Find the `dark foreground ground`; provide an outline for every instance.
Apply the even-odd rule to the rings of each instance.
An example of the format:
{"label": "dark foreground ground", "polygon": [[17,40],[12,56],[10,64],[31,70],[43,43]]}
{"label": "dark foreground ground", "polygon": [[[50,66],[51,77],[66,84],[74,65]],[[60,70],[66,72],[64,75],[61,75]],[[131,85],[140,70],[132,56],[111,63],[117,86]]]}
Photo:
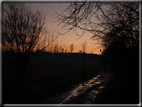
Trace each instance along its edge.
{"label": "dark foreground ground", "polygon": [[91,79],[86,82],[79,84],[71,89],[66,91],[66,92],[53,96],[40,103],[42,104],[139,104],[139,88],[138,79],[135,78],[136,75],[127,74],[121,74],[117,72],[113,73],[112,72],[112,67],[106,67],[100,71],[99,75],[94,78]]}
{"label": "dark foreground ground", "polygon": [[101,93],[100,94],[97,99],[96,99],[94,103],[97,104],[139,104],[139,75],[137,74],[122,74],[116,73],[114,77],[112,78],[111,79],[108,83],[106,89]]}
{"label": "dark foreground ground", "polygon": [[45,99],[52,96],[62,92],[64,92],[72,87],[77,84],[87,80],[97,75],[102,68],[102,67],[99,63],[93,62],[86,62],[86,73],[84,76],[83,71],[83,62],[81,61],[77,61],[71,60],[73,61],[63,60],[64,61],[56,60],[50,60],[46,59],[45,61],[44,56],[43,58],[39,58],[33,59],[31,61],[28,65],[25,76],[25,87],[21,90],[20,91],[17,87],[16,81],[14,79],[14,73],[12,70],[12,69],[11,65],[8,64],[6,59],[3,58],[2,63],[2,100],[3,104],[38,104]]}
{"label": "dark foreground ground", "polygon": [[[14,74],[10,69],[10,65],[7,65],[7,61],[3,59],[2,62],[2,78],[3,82],[2,86],[2,100],[3,104],[37,104],[41,103],[47,99],[60,94],[68,91],[73,88],[75,84],[76,85],[96,76],[103,67],[98,63],[94,62],[87,62],[86,65],[87,70],[86,75],[82,75],[83,69],[83,63],[80,61],[56,61],[36,59],[31,61],[33,62],[29,64],[25,75],[25,88],[22,90],[17,90],[16,87],[16,82],[12,79],[14,78]],[[87,92],[81,95],[84,95],[79,97],[78,97],[71,101],[65,103],[68,104],[84,104],[85,102],[93,104],[138,104],[139,102],[139,74],[138,69],[134,69],[135,72],[131,72],[131,67],[127,66],[116,68],[118,67],[111,67],[109,70],[110,73],[114,75],[107,83],[106,87],[98,94],[94,101],[90,102],[84,101],[88,99],[87,98],[89,94],[88,93],[92,90],[96,90],[97,87],[92,88]],[[54,98],[53,102],[51,101],[51,104],[55,104],[54,100],[56,100],[56,98]],[[47,104],[50,103],[48,100]],[[89,95],[92,96],[93,94]],[[43,103],[46,104],[46,102]]]}

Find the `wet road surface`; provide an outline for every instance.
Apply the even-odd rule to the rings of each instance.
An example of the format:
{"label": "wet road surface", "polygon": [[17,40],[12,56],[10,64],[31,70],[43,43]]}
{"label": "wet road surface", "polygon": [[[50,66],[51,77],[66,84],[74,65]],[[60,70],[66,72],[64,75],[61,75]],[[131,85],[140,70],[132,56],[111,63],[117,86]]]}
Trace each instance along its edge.
{"label": "wet road surface", "polygon": [[42,104],[90,104],[94,103],[95,100],[99,94],[100,93],[104,90],[110,78],[114,76],[109,72],[109,69],[112,67],[110,66],[100,71],[100,73],[95,77],[87,81],[74,86],[72,89],[60,95],[46,99]]}

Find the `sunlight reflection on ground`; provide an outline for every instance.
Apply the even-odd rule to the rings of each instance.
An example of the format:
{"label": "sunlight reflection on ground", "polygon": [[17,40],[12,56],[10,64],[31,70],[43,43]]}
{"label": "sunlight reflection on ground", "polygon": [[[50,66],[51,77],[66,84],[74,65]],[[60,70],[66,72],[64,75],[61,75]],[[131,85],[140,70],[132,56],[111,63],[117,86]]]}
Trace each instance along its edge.
{"label": "sunlight reflection on ground", "polygon": [[[75,85],[75,87],[71,90],[66,98],[62,101],[61,102],[60,104],[66,103],[68,101],[77,96],[79,96],[83,94],[88,91],[88,90],[93,88],[95,85],[100,84],[101,84],[101,83],[104,79],[100,77],[102,76],[98,75],[97,76],[87,81],[88,82],[80,83],[79,85]],[[98,94],[99,91],[98,90],[94,90],[90,92],[89,91],[88,98],[91,99],[92,99],[96,98],[95,94]],[[99,88],[98,86],[98,89],[102,89],[103,87],[104,86],[100,86]],[[86,104],[88,102],[89,103],[87,100]]]}

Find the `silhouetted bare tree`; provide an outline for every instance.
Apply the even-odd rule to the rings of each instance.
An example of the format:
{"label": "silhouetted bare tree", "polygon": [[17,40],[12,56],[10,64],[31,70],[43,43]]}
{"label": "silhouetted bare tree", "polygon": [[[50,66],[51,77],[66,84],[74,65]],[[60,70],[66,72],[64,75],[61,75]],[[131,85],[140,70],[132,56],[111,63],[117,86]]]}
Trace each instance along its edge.
{"label": "silhouetted bare tree", "polygon": [[87,47],[87,42],[85,41],[81,44],[83,55],[83,64],[84,70],[83,68],[84,71],[84,75],[86,72],[86,62],[85,55]]}
{"label": "silhouetted bare tree", "polygon": [[72,43],[70,46],[71,54],[73,52],[74,46]]}
{"label": "silhouetted bare tree", "polygon": [[62,51],[62,47],[60,45],[59,50],[60,54]]}
{"label": "silhouetted bare tree", "polygon": [[[110,46],[115,44],[119,42],[120,45],[130,50],[133,55],[131,56],[138,56],[139,50],[139,3],[137,2],[130,2],[106,3],[102,3],[96,2],[98,3],[92,2],[72,2],[74,3],[70,3],[70,5],[60,13],[56,13],[57,17],[56,17],[59,22],[64,28],[68,28],[67,32],[72,31],[70,30],[75,30],[77,31],[78,29],[83,31],[83,33],[80,37],[84,34],[85,30],[93,34],[92,39],[100,41],[101,44],[104,48],[104,50],[108,48]],[[122,51],[118,51],[122,53],[124,52]]]}
{"label": "silhouetted bare tree", "polygon": [[86,53],[87,47],[87,42],[85,41],[81,44],[82,52],[85,53]]}
{"label": "silhouetted bare tree", "polygon": [[[49,35],[46,35],[46,39],[47,37],[46,42],[49,43],[50,43],[50,40],[54,40],[55,36],[54,37],[54,32],[51,32],[47,31],[46,33]],[[54,51],[55,46],[54,48],[54,46],[55,40],[54,43],[53,43],[49,46],[47,48],[47,52],[53,53]]]}
{"label": "silhouetted bare tree", "polygon": [[58,42],[56,42],[54,46],[54,53],[58,53],[59,51],[58,46]]}
{"label": "silhouetted bare tree", "polygon": [[64,49],[62,47],[62,53],[64,53]]}
{"label": "silhouetted bare tree", "polygon": [[41,44],[41,39],[43,36],[47,36],[47,32],[46,34],[43,29],[45,22],[45,16],[43,16],[42,11],[37,10],[35,12],[31,10],[23,4],[9,3],[3,3],[3,8],[6,7],[3,11],[2,22],[2,50],[6,52],[9,55],[11,63],[14,68],[15,73],[17,81],[19,82],[19,86],[22,87],[24,86],[24,78],[27,65],[29,61],[29,58],[38,53],[44,50],[44,49],[52,44],[56,38],[52,35],[53,38],[48,39],[48,41],[47,46],[45,40],[43,43],[45,44]]}
{"label": "silhouetted bare tree", "polygon": [[[64,26],[62,27],[67,27],[68,29],[68,31],[74,30],[78,30],[79,29],[83,31],[87,31],[93,34],[92,39],[100,39],[105,43],[101,44],[106,47],[108,44],[106,41],[107,38],[108,40],[108,36],[110,33],[111,31],[111,36],[109,36],[109,39],[118,36],[124,36],[121,38],[124,38],[126,42],[127,46],[128,46],[131,48],[135,47],[136,42],[139,38],[138,33],[139,35],[139,4],[135,2],[135,3],[130,2],[118,3],[102,3],[96,2],[98,3],[92,2],[72,2],[74,3],[70,3],[70,4],[65,10],[60,13],[56,13],[58,22]],[[108,43],[111,44],[111,42]]]}
{"label": "silhouetted bare tree", "polygon": [[[105,49],[104,49],[108,55],[106,56],[110,56],[113,62],[112,63],[113,65],[111,71],[114,72],[123,72],[120,74],[125,74],[124,78],[120,76],[119,78],[121,78],[118,82],[110,83],[111,89],[109,86],[108,90],[110,91],[103,91],[106,93],[103,93],[99,103],[103,103],[104,104],[108,103],[108,101],[110,101],[109,103],[121,103],[121,101],[115,100],[113,99],[115,99],[117,95],[124,96],[126,96],[122,98],[127,99],[127,101],[122,99],[122,103],[131,103],[133,102],[138,103],[139,99],[139,66],[139,12],[139,2],[121,2],[113,3],[107,2],[109,3],[102,3],[98,2],[96,3],[83,1],[85,2],[72,2],[65,10],[60,13],[56,13],[57,15],[57,19],[59,22],[64,28],[68,28],[67,32],[72,31],[70,30],[75,30],[77,31],[78,29],[83,31],[82,35],[80,37],[85,33],[83,32],[89,32],[93,34],[92,39],[100,41],[100,42]],[[119,89],[121,86],[117,84],[121,84],[123,84],[123,88]],[[133,82],[134,83],[132,86],[128,84]],[[129,97],[130,93],[133,97]],[[104,103],[103,102],[103,98],[105,99]],[[129,92],[128,89],[129,86],[131,86],[129,89]],[[116,98],[121,99],[121,97]],[[113,67],[115,68],[117,69],[113,69]],[[122,92],[122,90],[126,90]],[[134,97],[135,99],[131,99]],[[112,85],[116,84],[115,86]],[[129,72],[132,71],[134,72]],[[114,81],[109,81],[112,82]],[[114,94],[109,94],[112,93]]]}

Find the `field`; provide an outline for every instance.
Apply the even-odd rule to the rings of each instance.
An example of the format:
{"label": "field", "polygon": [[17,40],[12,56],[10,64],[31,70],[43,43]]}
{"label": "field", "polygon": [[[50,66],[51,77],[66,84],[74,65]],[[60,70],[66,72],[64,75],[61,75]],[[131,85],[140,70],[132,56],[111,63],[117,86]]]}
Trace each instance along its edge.
{"label": "field", "polygon": [[28,64],[25,76],[25,86],[24,91],[20,91],[20,90],[15,91],[16,87],[16,83],[13,78],[14,78],[14,73],[11,71],[10,66],[9,64],[8,66],[7,60],[3,58],[2,63],[2,75],[3,91],[3,101],[2,99],[3,104],[16,103],[14,104],[23,103],[39,103],[43,100],[49,97],[63,92],[69,89],[76,84],[77,84],[84,81],[97,75],[102,67],[99,63],[90,61],[86,61],[86,73],[84,76],[83,71],[83,61],[78,60],[56,60],[41,58],[34,58],[30,60],[32,61]]}

